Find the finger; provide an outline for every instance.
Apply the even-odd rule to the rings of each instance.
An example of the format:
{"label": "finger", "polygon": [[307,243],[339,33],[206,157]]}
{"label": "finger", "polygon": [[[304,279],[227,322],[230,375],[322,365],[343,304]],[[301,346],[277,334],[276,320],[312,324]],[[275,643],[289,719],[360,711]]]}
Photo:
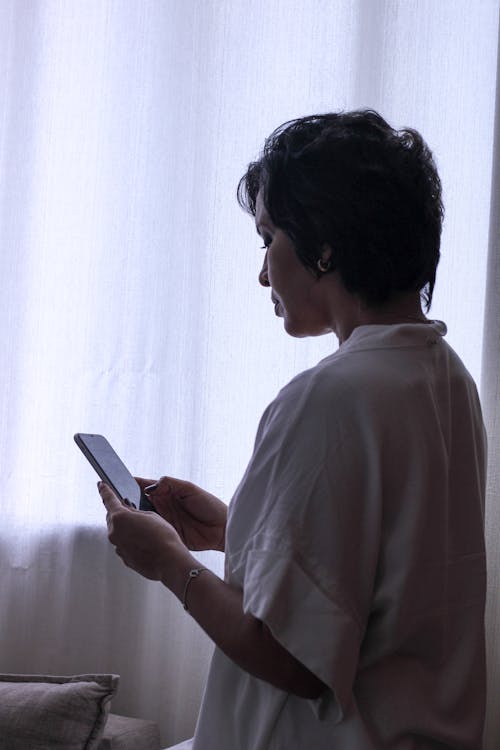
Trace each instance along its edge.
{"label": "finger", "polygon": [[134,477],[134,478],[141,488],[142,490],[146,490],[147,487],[156,484],[157,480],[155,479],[148,479],[140,477]]}
{"label": "finger", "polygon": [[151,495],[159,490],[163,490],[163,493],[172,491],[172,482],[171,478],[166,476],[162,476],[159,480],[153,482],[147,486],[144,487],[144,491],[147,495]]}
{"label": "finger", "polygon": [[178,482],[175,478],[168,476],[161,476],[157,483],[157,489],[162,491],[164,493],[170,493],[175,489]]}
{"label": "finger", "polygon": [[108,485],[103,482],[98,482],[97,486],[105,507],[108,512],[108,515],[118,510],[122,510],[125,507],[120,500],[110,488]]}

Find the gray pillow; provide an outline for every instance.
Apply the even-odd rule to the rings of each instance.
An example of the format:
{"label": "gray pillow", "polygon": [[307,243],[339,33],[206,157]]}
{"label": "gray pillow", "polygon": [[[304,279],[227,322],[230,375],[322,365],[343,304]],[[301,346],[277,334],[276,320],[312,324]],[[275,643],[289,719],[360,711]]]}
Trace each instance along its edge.
{"label": "gray pillow", "polygon": [[39,675],[24,675],[0,674],[0,750],[95,750],[102,735],[108,714],[111,700],[117,689],[119,679],[118,675],[78,675],[66,677]]}

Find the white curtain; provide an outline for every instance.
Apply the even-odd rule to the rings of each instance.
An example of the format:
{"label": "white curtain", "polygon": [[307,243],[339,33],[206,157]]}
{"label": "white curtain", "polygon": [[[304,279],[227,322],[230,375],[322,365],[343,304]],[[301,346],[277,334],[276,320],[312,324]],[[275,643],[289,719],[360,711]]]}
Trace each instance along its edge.
{"label": "white curtain", "polygon": [[[104,433],[134,473],[153,478],[165,473],[189,479],[229,501],[249,459],[258,420],[265,406],[295,373],[313,364],[338,346],[333,336],[306,340],[289,339],[274,314],[268,292],[256,283],[263,255],[252,223],[235,202],[236,182],[271,130],[286,119],[317,112],[372,106],[397,127],[419,128],[434,152],[442,178],[447,213],[432,316],[448,322],[449,338],[480,386],[490,433],[490,471],[487,527],[490,561],[488,616],[490,687],[487,749],[497,748],[500,736],[500,650],[499,463],[499,174],[492,186],[499,10],[497,0],[173,0],[0,0],[0,280],[1,386],[0,671],[64,674],[110,670],[122,676],[114,711],[158,720],[165,746],[192,734],[211,652],[210,644],[168,591],[125,570],[108,544],[94,474],[72,441],[75,431]],[[222,555],[205,552],[201,561],[222,575]]]}

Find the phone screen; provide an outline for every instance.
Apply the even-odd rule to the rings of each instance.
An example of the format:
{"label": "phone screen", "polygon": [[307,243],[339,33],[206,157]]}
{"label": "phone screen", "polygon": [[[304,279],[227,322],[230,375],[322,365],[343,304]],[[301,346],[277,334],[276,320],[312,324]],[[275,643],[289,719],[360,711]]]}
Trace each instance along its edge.
{"label": "phone screen", "polygon": [[[107,483],[121,500],[127,499],[135,508],[148,509],[153,509],[137,482],[106,439],[102,435],[78,433],[74,436],[75,441],[103,481]],[[145,508],[145,502],[149,506]]]}

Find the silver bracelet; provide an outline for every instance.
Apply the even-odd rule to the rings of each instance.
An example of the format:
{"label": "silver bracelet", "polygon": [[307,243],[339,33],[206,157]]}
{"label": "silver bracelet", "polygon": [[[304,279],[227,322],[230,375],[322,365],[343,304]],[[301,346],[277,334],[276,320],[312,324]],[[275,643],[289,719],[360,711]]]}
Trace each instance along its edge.
{"label": "silver bracelet", "polygon": [[201,572],[208,570],[207,568],[196,568],[198,569],[193,569],[189,571],[188,577],[185,585],[183,597],[183,606],[186,611],[189,611],[187,606],[186,597],[189,586],[193,579],[199,576]]}

